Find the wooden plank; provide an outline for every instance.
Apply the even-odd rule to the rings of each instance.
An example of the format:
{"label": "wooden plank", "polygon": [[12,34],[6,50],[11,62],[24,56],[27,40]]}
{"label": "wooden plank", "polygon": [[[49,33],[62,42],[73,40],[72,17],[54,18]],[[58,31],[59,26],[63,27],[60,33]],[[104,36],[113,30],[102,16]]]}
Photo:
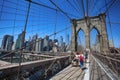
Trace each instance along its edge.
{"label": "wooden plank", "polygon": [[65,76],[60,80],[70,80],[68,79],[80,69],[77,67],[75,68],[74,69],[74,70],[69,72],[66,76]]}
{"label": "wooden plank", "polygon": [[[82,75],[84,71],[82,71],[79,67],[79,70],[68,79],[71,80],[76,80]],[[83,79],[78,79],[81,80]]]}
{"label": "wooden plank", "polygon": [[71,67],[71,65],[69,66],[54,76],[49,80],[83,80],[83,79],[85,72],[83,70],[82,71],[80,67]]}
{"label": "wooden plank", "polygon": [[83,80],[85,73],[86,72],[82,71],[79,76],[76,80]]}
{"label": "wooden plank", "polygon": [[75,67],[71,67],[71,65],[69,66],[57,74],[50,79],[53,80],[61,80],[62,79],[67,75],[73,71],[74,71]]}

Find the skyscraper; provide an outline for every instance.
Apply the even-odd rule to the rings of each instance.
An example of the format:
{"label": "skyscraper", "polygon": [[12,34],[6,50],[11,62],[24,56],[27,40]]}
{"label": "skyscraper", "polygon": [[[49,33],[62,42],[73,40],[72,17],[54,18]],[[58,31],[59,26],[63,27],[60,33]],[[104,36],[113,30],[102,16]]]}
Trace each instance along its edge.
{"label": "skyscraper", "polygon": [[39,53],[41,51],[43,51],[43,47],[44,43],[42,42],[45,41],[41,38],[37,39],[39,40],[38,43],[38,49]]}
{"label": "skyscraper", "polygon": [[49,44],[48,46],[49,40],[49,36],[46,36],[44,39],[44,44],[43,49],[44,51],[48,51],[49,49]]}
{"label": "skyscraper", "polygon": [[63,38],[64,37],[60,36],[60,46],[62,46],[63,42]]}
{"label": "skyscraper", "polygon": [[1,49],[7,50],[11,50],[12,49],[13,41],[13,36],[9,35],[5,35],[3,38],[2,42]]}
{"label": "skyscraper", "polygon": [[9,35],[6,42],[6,48],[4,49],[8,50],[12,50],[13,40],[13,36],[11,36]]}
{"label": "skyscraper", "polygon": [[22,48],[21,47],[21,42],[22,44],[21,40],[22,38],[22,34],[23,33],[19,34],[17,39],[16,42],[15,46],[15,50],[18,49]]}
{"label": "skyscraper", "polygon": [[39,39],[37,37],[35,45],[35,51],[38,52],[39,52],[39,47],[40,47],[39,43]]}
{"label": "skyscraper", "polygon": [[5,49],[6,45],[7,39],[9,35],[4,35],[2,42],[1,49]]}
{"label": "skyscraper", "polygon": [[31,47],[32,45],[32,51],[35,51],[36,49],[35,50],[36,46],[36,41],[38,37],[37,33],[36,36],[35,34],[32,38],[32,42]]}
{"label": "skyscraper", "polygon": [[51,51],[53,47],[53,43],[52,39],[49,39],[49,51]]}
{"label": "skyscraper", "polygon": [[12,46],[12,50],[15,50],[16,41],[15,41]]}

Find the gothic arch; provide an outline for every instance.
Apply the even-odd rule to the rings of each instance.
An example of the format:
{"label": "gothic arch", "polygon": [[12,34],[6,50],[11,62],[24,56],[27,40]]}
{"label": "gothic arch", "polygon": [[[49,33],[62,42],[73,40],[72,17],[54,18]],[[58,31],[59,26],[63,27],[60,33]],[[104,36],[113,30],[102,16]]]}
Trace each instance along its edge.
{"label": "gothic arch", "polygon": [[100,36],[100,34],[101,34],[99,29],[97,27],[94,26],[90,29],[90,33],[94,28]]}
{"label": "gothic arch", "polygon": [[93,43],[91,42],[90,43],[90,47],[91,49],[96,51],[100,52],[101,49],[100,44],[101,46],[100,41],[100,35],[101,35],[99,30],[94,26],[90,29],[90,42],[91,41],[92,38],[93,39],[92,35],[94,34],[91,35],[92,30],[95,30],[97,33],[96,37],[95,35],[96,43],[93,44],[95,45],[91,45]]}
{"label": "gothic arch", "polygon": [[[77,32],[77,41],[78,43],[78,39],[82,37],[78,37],[80,36],[79,33],[81,30],[83,32],[84,36],[85,39],[85,34],[84,30],[80,27],[77,31],[76,34]],[[78,46],[79,46],[77,42],[77,48],[78,50]],[[84,48],[84,46],[81,47]],[[80,50],[79,48],[78,52]],[[80,41],[81,41],[81,40],[80,39]],[[85,44],[85,43],[84,42],[84,44]]]}
{"label": "gothic arch", "polygon": [[81,28],[84,32],[86,41],[86,48],[90,49],[90,31],[94,28],[98,31],[100,35],[99,34],[100,40],[100,46],[101,50],[99,50],[104,52],[108,51],[108,47],[109,47],[108,43],[108,39],[107,34],[105,20],[105,14],[101,14],[98,16],[90,17],[86,17],[83,19],[75,20],[74,18],[72,21],[72,32],[71,47],[72,52],[73,51],[77,51],[77,34]]}

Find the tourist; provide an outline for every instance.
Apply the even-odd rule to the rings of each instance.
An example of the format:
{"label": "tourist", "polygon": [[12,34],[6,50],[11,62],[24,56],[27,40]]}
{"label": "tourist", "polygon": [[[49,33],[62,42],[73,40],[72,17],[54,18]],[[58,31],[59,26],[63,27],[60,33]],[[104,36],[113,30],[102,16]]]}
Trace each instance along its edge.
{"label": "tourist", "polygon": [[84,52],[85,64],[87,62],[88,56],[88,52],[86,51]]}
{"label": "tourist", "polygon": [[80,68],[82,68],[84,64],[84,57],[81,51],[79,58],[80,62]]}

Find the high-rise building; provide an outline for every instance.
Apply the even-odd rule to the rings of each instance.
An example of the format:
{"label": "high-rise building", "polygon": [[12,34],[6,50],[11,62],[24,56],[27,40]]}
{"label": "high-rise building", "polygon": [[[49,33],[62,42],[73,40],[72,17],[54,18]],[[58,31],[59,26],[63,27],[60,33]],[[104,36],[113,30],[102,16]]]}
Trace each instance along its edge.
{"label": "high-rise building", "polygon": [[64,41],[61,46],[61,52],[66,52],[66,45]]}
{"label": "high-rise building", "polygon": [[60,46],[62,46],[63,42],[63,38],[64,37],[60,36]]}
{"label": "high-rise building", "polygon": [[38,49],[39,53],[41,51],[43,51],[44,40],[41,38],[39,38],[38,45],[39,46]]}
{"label": "high-rise building", "polygon": [[25,41],[25,45],[24,43],[25,49],[26,51],[30,51],[30,41]]}
{"label": "high-rise building", "polygon": [[12,46],[12,50],[15,50],[16,41],[15,41]]}
{"label": "high-rise building", "polygon": [[36,46],[36,41],[38,37],[37,33],[36,36],[35,34],[32,38],[32,42],[31,47],[32,45],[32,51],[35,51],[36,49],[35,50]]}
{"label": "high-rise building", "polygon": [[4,49],[8,50],[12,50],[13,40],[13,36],[11,36],[9,35],[6,42],[6,48]]}
{"label": "high-rise building", "polygon": [[49,43],[48,45],[49,41],[49,36],[46,36],[44,39],[44,44],[43,49],[44,51],[48,51],[49,49]]}
{"label": "high-rise building", "polygon": [[39,47],[40,47],[39,43],[39,39],[38,38],[36,39],[35,50],[37,52],[39,52]]}
{"label": "high-rise building", "polygon": [[6,45],[7,39],[9,35],[5,35],[3,38],[2,42],[1,49],[5,49]]}
{"label": "high-rise building", "polygon": [[13,41],[13,36],[9,35],[5,35],[3,38],[2,42],[1,49],[7,50],[11,50],[12,49]]}
{"label": "high-rise building", "polygon": [[66,39],[66,44],[67,46],[70,45],[69,34],[67,34]]}
{"label": "high-rise building", "polygon": [[22,34],[21,32],[18,36],[17,41],[16,39],[15,50],[18,49],[22,48],[21,47],[22,40],[21,42],[22,38]]}
{"label": "high-rise building", "polygon": [[49,51],[51,51],[53,47],[53,42],[51,38],[49,41]]}

